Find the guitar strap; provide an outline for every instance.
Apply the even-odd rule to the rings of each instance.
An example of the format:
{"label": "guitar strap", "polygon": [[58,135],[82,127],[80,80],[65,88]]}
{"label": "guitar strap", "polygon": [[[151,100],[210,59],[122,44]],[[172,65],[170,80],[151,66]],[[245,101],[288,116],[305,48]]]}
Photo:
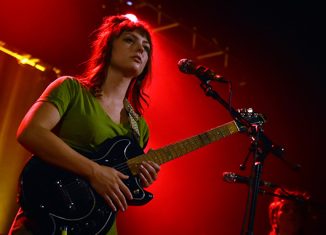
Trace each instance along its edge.
{"label": "guitar strap", "polygon": [[134,110],[133,108],[127,99],[124,99],[124,107],[126,110],[128,114],[128,117],[129,121],[132,131],[133,135],[138,142],[139,144],[140,138],[140,133],[138,123],[140,117],[139,116]]}

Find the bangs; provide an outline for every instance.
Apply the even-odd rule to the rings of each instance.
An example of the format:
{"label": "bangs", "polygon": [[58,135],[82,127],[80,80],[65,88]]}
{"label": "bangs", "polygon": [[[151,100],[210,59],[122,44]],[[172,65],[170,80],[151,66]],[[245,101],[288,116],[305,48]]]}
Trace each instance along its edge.
{"label": "bangs", "polygon": [[151,30],[149,26],[145,23],[141,21],[134,22],[129,20],[127,17],[126,20],[122,22],[117,26],[115,34],[116,37],[120,37],[123,32],[125,32],[138,31],[141,35],[146,37],[152,47],[151,32]]}

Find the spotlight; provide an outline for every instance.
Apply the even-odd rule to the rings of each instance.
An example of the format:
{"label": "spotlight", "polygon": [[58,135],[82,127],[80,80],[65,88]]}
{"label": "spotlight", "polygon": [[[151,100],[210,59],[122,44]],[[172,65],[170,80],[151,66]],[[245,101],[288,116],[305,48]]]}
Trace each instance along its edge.
{"label": "spotlight", "polygon": [[125,1],[125,4],[129,6],[132,6],[133,4],[133,2],[131,1]]}
{"label": "spotlight", "polygon": [[138,17],[137,19],[136,15],[132,14],[125,14],[124,16],[128,18],[129,20],[133,22],[137,22],[138,21]]}

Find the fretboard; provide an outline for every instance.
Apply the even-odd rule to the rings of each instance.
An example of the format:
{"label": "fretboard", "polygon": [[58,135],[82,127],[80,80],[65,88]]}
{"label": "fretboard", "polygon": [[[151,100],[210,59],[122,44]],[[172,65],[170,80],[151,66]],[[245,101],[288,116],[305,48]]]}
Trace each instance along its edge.
{"label": "fretboard", "polygon": [[235,121],[232,121],[227,123],[200,134],[183,140],[176,143],[165,146],[156,150],[150,150],[147,154],[143,154],[127,161],[129,167],[132,173],[135,175],[138,173],[139,166],[142,161],[152,161],[160,165],[161,165],[169,161],[173,160],[186,154],[193,151],[205,146],[218,140],[222,138],[233,134],[239,132],[239,129]]}

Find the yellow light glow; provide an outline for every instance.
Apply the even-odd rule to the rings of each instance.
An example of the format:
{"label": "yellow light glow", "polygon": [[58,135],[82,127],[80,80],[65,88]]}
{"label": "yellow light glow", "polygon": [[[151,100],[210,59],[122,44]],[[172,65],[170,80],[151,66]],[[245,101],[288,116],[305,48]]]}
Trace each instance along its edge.
{"label": "yellow light glow", "polygon": [[[0,42],[0,51],[1,51],[17,59],[20,64],[26,64],[36,68],[37,69],[43,72],[46,70],[46,67],[40,64],[39,65],[40,60],[36,58],[31,58],[31,55],[22,55],[13,51],[10,50],[4,47],[4,43]],[[53,70],[58,74],[60,73],[60,70],[58,69]]]}

